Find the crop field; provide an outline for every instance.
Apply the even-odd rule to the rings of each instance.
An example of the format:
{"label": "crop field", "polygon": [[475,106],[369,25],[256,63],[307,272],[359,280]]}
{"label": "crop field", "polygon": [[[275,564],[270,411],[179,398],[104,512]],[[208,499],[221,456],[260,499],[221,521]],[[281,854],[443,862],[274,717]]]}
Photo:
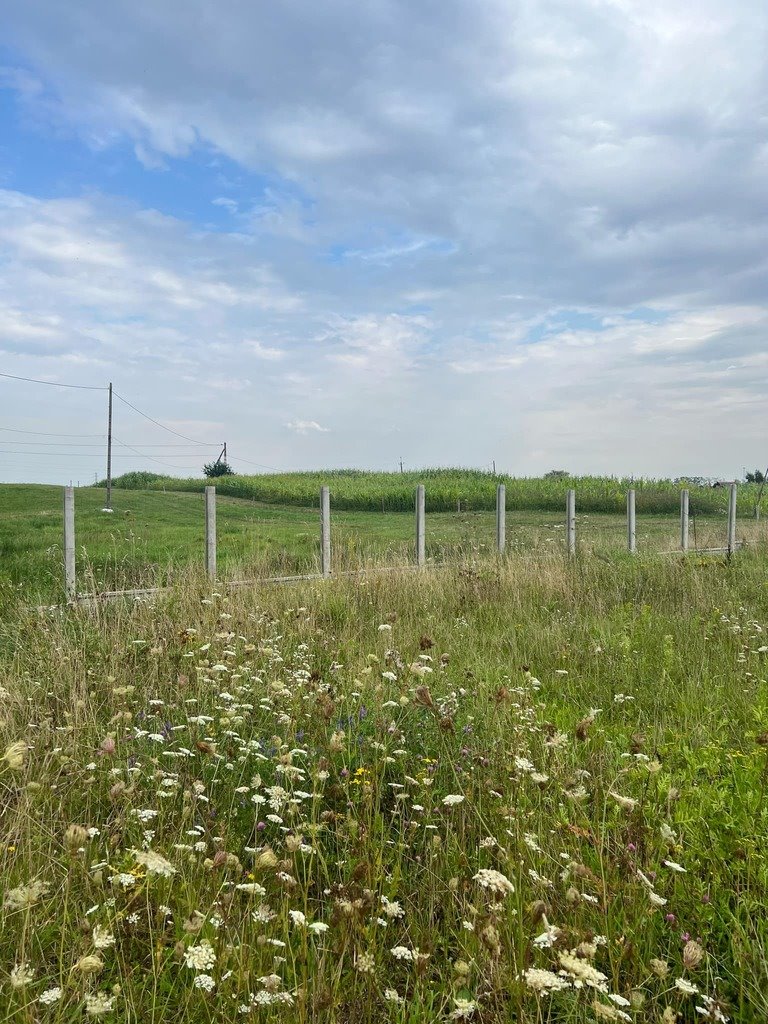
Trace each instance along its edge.
{"label": "crop field", "polygon": [[[638,513],[677,514],[681,488],[690,489],[691,506],[698,515],[725,515],[727,508],[727,487],[698,486],[665,480],[603,477],[519,478],[482,471],[462,469],[428,468],[404,473],[339,470],[220,477],[215,481],[220,494],[271,504],[317,508],[320,486],[330,486],[336,508],[355,511],[408,512],[412,510],[414,489],[420,483],[426,485],[426,511],[453,512],[459,502],[466,511],[490,511],[494,509],[497,483],[506,485],[508,506],[519,511],[544,511],[558,513],[564,508],[566,489],[576,488],[578,508],[585,513],[623,514],[627,492],[632,487],[636,492]],[[211,481],[205,479],[164,477],[153,473],[127,473],[116,482],[124,488],[190,492],[203,490]],[[757,484],[742,484],[739,489],[739,515],[753,517],[756,504],[763,503],[763,493]]]}
{"label": "crop field", "polygon": [[195,573],[179,574],[174,588],[147,601],[39,612],[22,599],[9,600],[0,619],[0,1001],[2,1021],[67,1024],[95,1017],[119,1024],[226,1024],[287,1021],[304,1024],[421,1024],[470,1020],[476,1024],[764,1022],[768,1017],[768,581],[764,550],[751,546],[732,558],[561,558],[546,554],[421,573],[378,574],[224,592]]}
{"label": "crop field", "polygon": [[[94,488],[76,489],[76,534],[79,590],[90,592],[167,584],[189,567],[203,565],[204,517],[202,494],[194,492],[114,489],[112,514],[103,513],[104,491]],[[222,578],[243,579],[318,571],[319,508],[271,504],[224,496],[217,499],[218,563]],[[30,485],[0,485],[0,606],[20,594],[29,602],[51,602],[63,599],[62,488]],[[332,492],[332,540],[334,569],[343,570],[371,564],[402,565],[414,561],[413,493],[409,511],[360,511],[338,510],[335,486]],[[495,512],[454,506],[452,511],[427,513],[427,558],[434,563],[460,562],[472,564],[494,556]],[[518,508],[507,493],[507,547],[510,555],[558,555],[564,548],[564,510]],[[626,547],[626,524],[624,514],[578,512],[577,527],[579,545],[584,554],[618,557]],[[638,512],[638,552],[670,551],[680,544],[677,515]],[[705,548],[724,544],[727,517],[722,509],[697,514],[692,501],[690,545]],[[768,536],[767,521],[741,517],[738,522],[738,538],[750,544],[763,544]]]}

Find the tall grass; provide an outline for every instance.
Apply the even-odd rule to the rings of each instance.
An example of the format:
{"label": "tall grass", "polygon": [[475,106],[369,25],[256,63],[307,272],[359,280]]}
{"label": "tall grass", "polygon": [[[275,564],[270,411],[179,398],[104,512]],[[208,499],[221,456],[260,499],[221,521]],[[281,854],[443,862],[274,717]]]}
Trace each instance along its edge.
{"label": "tall grass", "polygon": [[[567,488],[576,488],[578,509],[582,512],[622,513],[625,508],[627,489],[635,488],[638,513],[675,513],[679,510],[680,490],[686,485],[667,480],[583,476],[566,478],[518,478],[465,469],[425,469],[401,474],[352,470],[338,470],[246,476],[222,477],[215,480],[160,477],[148,480],[154,474],[129,474],[116,480],[114,486],[142,489],[198,491],[213,482],[221,494],[260,502],[307,507],[317,506],[320,486],[330,485],[334,507],[341,510],[360,511],[407,511],[413,508],[414,488],[419,483],[425,483],[427,511],[454,511],[459,503],[464,510],[477,511],[495,508],[496,484],[505,483],[508,508],[522,510],[562,511]],[[691,486],[691,509],[696,514],[727,514],[727,487]],[[739,490],[738,509],[740,515],[753,515],[759,489],[758,485],[742,485]]]}
{"label": "tall grass", "polygon": [[459,571],[383,575],[223,594],[195,575],[151,604],[119,604],[41,616],[16,607],[0,624],[0,871],[0,1000],[5,1020],[62,1024],[96,1018],[128,1024],[234,1024],[245,1020],[329,1024],[418,1024],[469,1019],[477,1024],[712,1021],[757,1022],[768,1018],[768,800],[768,656],[765,557],[755,554],[725,562],[540,558]]}

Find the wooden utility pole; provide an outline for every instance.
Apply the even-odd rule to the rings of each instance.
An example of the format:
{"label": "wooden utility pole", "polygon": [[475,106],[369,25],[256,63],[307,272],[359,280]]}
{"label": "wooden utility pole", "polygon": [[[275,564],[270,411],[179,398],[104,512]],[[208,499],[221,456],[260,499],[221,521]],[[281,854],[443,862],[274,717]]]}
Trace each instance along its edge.
{"label": "wooden utility pole", "polygon": [[105,507],[111,510],[112,506],[112,426],[113,404],[113,386],[110,381],[108,389],[108,423],[107,446],[107,480],[106,503]]}

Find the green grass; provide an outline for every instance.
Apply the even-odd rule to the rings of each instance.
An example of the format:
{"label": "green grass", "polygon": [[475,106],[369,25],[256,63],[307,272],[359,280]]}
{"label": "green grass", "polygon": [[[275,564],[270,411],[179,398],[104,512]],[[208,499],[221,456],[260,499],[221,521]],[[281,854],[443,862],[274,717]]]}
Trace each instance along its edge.
{"label": "green grass", "polygon": [[[593,1024],[625,1014],[637,1024],[725,1019],[750,1024],[768,1019],[768,660],[768,589],[765,551],[754,548],[734,559],[584,558],[570,562],[544,552],[498,564],[217,592],[197,573],[151,602],[38,613],[17,602],[0,618],[0,872],[0,1004],[8,1021],[68,1024],[83,1020],[84,997],[104,992],[114,1024],[231,1024],[248,1020],[305,1024],[434,1024],[463,1018],[482,1024]],[[515,891],[495,896],[479,884],[483,868],[502,873]],[[136,852],[148,847],[169,862],[168,875],[148,873]],[[209,969],[186,967],[190,948],[208,943],[215,957]],[[238,1012],[272,989],[291,1001]],[[564,989],[539,998],[529,980],[559,981]],[[24,963],[35,973],[26,985],[12,986],[9,972]],[[95,926],[115,942],[95,949]],[[586,970],[598,988],[573,984]],[[51,989],[62,990],[56,1003],[38,1002]],[[685,995],[676,979],[695,986],[699,994]]]}
{"label": "green grass", "polygon": [[[76,490],[76,535],[79,590],[89,592],[168,584],[186,566],[202,564],[204,539],[203,496],[196,492],[114,490],[114,513],[103,513],[104,492],[94,487]],[[218,563],[221,576],[232,579],[311,572],[318,569],[319,517],[318,509],[275,505],[224,496],[217,497]],[[1,485],[0,490],[0,600],[8,600],[13,593],[22,593],[31,604],[63,599],[62,488],[33,485]],[[413,559],[414,512],[363,512],[338,510],[335,487],[332,493],[333,565],[338,571],[370,562],[400,564]],[[427,556],[434,561],[475,561],[494,554],[495,520],[493,511],[429,512],[427,522]],[[563,512],[518,509],[508,500],[507,535],[510,554],[563,550]],[[627,544],[623,515],[579,514],[577,525],[581,549],[607,555],[620,552]],[[674,549],[679,541],[676,516],[638,514],[638,546],[641,552]],[[691,537],[701,548],[724,543],[725,517],[718,512],[694,518]],[[752,541],[765,537],[765,522],[739,521],[739,537]]]}
{"label": "green grass", "polygon": [[[427,512],[453,512],[460,501],[463,508],[470,511],[493,510],[497,484],[505,483],[509,507],[517,510],[559,512],[564,508],[566,490],[576,488],[578,510],[587,513],[622,514],[625,508],[627,489],[635,488],[638,513],[677,514],[679,507],[681,485],[669,480],[615,478],[611,477],[517,478],[470,469],[433,469],[427,468],[402,474],[353,470],[329,470],[308,472],[224,477],[215,481],[220,494],[280,505],[317,507],[320,486],[330,485],[336,509],[378,512],[409,512],[413,506],[414,489],[419,482],[425,484]],[[130,473],[118,479],[117,486],[200,492],[210,480],[167,478],[148,473]],[[726,515],[728,488],[689,486],[691,507],[699,515]],[[740,515],[753,516],[760,489],[758,485],[740,485],[738,498]]]}

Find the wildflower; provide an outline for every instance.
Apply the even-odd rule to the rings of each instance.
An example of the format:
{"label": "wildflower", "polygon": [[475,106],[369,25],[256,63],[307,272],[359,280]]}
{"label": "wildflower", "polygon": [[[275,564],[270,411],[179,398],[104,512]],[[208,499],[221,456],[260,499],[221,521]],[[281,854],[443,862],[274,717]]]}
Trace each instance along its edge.
{"label": "wildflower", "polygon": [[460,804],[464,801],[465,797],[463,795],[453,794],[449,794],[443,798],[442,803],[446,806],[454,806]]}
{"label": "wildflower", "polygon": [[382,897],[381,901],[385,916],[389,918],[400,918],[404,916],[405,912],[400,903],[396,901],[391,901],[386,897]]}
{"label": "wildflower", "polygon": [[46,883],[39,879],[35,879],[25,885],[21,885],[7,892],[5,896],[4,905],[8,910],[21,910],[28,909],[37,903],[47,891],[48,887]]}
{"label": "wildflower", "polygon": [[355,963],[355,967],[360,973],[367,974],[373,974],[375,970],[375,960],[373,955],[369,952],[365,952],[356,957]]}
{"label": "wildflower", "polygon": [[682,957],[684,967],[689,970],[693,970],[699,967],[704,957],[704,950],[701,945],[694,940],[690,940],[684,945]]}
{"label": "wildflower", "polygon": [[573,980],[574,988],[590,987],[602,992],[607,992],[607,977],[588,962],[580,958],[573,952],[561,952],[559,956],[559,960],[564,970]]}
{"label": "wildflower", "polygon": [[653,890],[649,890],[648,895],[650,901],[653,906],[657,907],[661,907],[665,905],[668,901],[663,897],[662,897]]}
{"label": "wildflower", "polygon": [[632,1021],[630,1015],[621,1010],[617,1007],[602,1003],[598,1000],[595,1000],[592,1005],[593,1011],[597,1019],[616,1021]]}
{"label": "wildflower", "polygon": [[324,922],[318,921],[312,923],[308,925],[308,930],[315,934],[320,934],[324,933],[329,930],[329,925]]}
{"label": "wildflower", "polygon": [[88,838],[88,832],[86,828],[80,825],[72,824],[67,829],[65,833],[65,844],[70,850],[75,850],[84,845]]}
{"label": "wildflower", "polygon": [[705,1017],[705,1019],[723,1024],[727,1024],[729,1018],[724,1014],[720,1005],[716,1000],[703,994],[701,998],[703,1005],[694,1007],[697,1012]]}
{"label": "wildflower", "polygon": [[78,970],[82,975],[97,974],[104,968],[104,962],[96,955],[91,954],[81,957],[75,964],[72,970]]}
{"label": "wildflower", "polygon": [[288,913],[291,920],[295,927],[304,927],[307,923],[306,917],[303,912],[296,910],[289,910]]}
{"label": "wildflower", "polygon": [[404,998],[394,989],[386,989],[383,994],[383,997],[385,1001],[398,1005],[403,1005],[405,1002]]}
{"label": "wildflower", "polygon": [[674,830],[665,822],[663,822],[660,827],[660,831],[662,839],[667,846],[671,847],[675,845],[677,841],[677,836]]}
{"label": "wildflower", "polygon": [[540,996],[546,996],[553,992],[560,991],[569,988],[569,983],[565,980],[549,970],[534,968],[530,968],[523,972],[523,978],[527,986]]}
{"label": "wildflower", "polygon": [[29,966],[25,961],[14,966],[10,973],[10,981],[12,989],[20,989],[24,987],[32,981],[34,977],[34,969]]}
{"label": "wildflower", "polygon": [[478,1007],[476,1001],[459,998],[454,998],[455,1008],[449,1015],[449,1019],[460,1020],[466,1020],[473,1016]]}
{"label": "wildflower", "polygon": [[210,943],[206,939],[198,945],[189,947],[185,950],[184,955],[186,966],[199,971],[205,971],[211,969],[214,965],[216,961],[216,955]]}
{"label": "wildflower", "polygon": [[675,979],[675,987],[685,995],[695,995],[699,991],[696,985],[690,982],[686,978],[680,977]]}
{"label": "wildflower", "polygon": [[193,983],[194,987],[201,989],[208,992],[211,992],[215,986],[215,982],[212,976],[206,973],[202,973],[195,976]]}
{"label": "wildflower", "polygon": [[100,1017],[112,1011],[114,1003],[115,997],[109,995],[105,992],[99,992],[97,993],[87,993],[84,998],[86,1015],[93,1017]]}
{"label": "wildflower", "polygon": [[44,1005],[49,1005],[58,1001],[62,997],[63,992],[60,986],[55,986],[43,992],[38,998],[38,1002]]}
{"label": "wildflower", "polygon": [[666,962],[657,958],[655,958],[650,961],[650,967],[654,974],[661,978],[665,978],[668,976],[670,968]]}
{"label": "wildflower", "polygon": [[480,886],[497,895],[504,896],[513,894],[515,890],[513,883],[502,873],[494,869],[480,869],[473,878]]}
{"label": "wildflower", "polygon": [[561,935],[561,929],[547,923],[546,918],[544,918],[545,927],[545,931],[541,933],[533,939],[533,944],[539,948],[548,948],[552,947]]}
{"label": "wildflower", "polygon": [[176,873],[176,868],[166,859],[161,855],[152,850],[148,850],[144,851],[134,850],[133,855],[136,863],[146,868],[148,874],[152,874],[164,877],[170,877]]}
{"label": "wildflower", "polygon": [[686,869],[678,863],[674,861],[668,860],[661,862],[667,867],[678,873],[686,873]]}
{"label": "wildflower", "polygon": [[18,770],[23,767],[28,747],[24,741],[16,741],[7,747],[4,754],[0,757],[0,761],[5,761],[9,768],[13,770]]}
{"label": "wildflower", "polygon": [[390,952],[397,960],[413,961],[413,952],[405,946],[398,946],[391,948]]}
{"label": "wildflower", "polygon": [[622,809],[629,811],[634,810],[637,805],[638,801],[632,798],[627,797],[617,793],[614,791],[609,791],[609,796],[611,796]]}
{"label": "wildflower", "polygon": [[249,894],[253,894],[263,896],[266,894],[266,889],[261,885],[252,881],[251,883],[239,883],[234,886],[236,890]]}

